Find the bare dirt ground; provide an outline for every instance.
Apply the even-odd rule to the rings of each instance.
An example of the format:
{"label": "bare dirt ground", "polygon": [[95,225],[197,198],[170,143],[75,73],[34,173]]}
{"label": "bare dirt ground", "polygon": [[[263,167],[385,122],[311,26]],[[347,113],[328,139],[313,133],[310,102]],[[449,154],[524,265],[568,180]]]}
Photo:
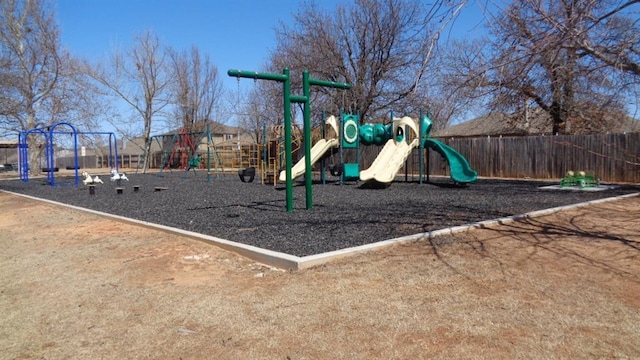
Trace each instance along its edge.
{"label": "bare dirt ground", "polygon": [[429,241],[420,241],[345,259],[304,271],[290,272],[271,269],[210,245],[11,195],[0,193],[0,359],[461,359],[640,359],[640,196],[564,211],[556,214]]}

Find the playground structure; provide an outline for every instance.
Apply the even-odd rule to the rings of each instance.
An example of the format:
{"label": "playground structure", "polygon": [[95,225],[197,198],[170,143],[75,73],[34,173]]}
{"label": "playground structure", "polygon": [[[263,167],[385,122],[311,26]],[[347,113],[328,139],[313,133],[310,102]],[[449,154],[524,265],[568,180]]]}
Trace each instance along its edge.
{"label": "playground structure", "polygon": [[197,141],[193,140],[194,134],[189,132],[183,127],[179,132],[173,135],[169,147],[170,150],[165,152],[165,156],[161,168],[160,175],[163,170],[168,170],[172,168],[179,168],[188,171],[192,168],[196,168],[200,166],[200,156],[194,143],[198,143],[202,140],[202,136],[208,136],[209,132],[202,133]]}
{"label": "playground structure", "polygon": [[292,138],[291,103],[299,103],[303,104],[303,132],[305,164],[305,187],[306,209],[310,210],[313,206],[311,170],[311,109],[310,105],[311,93],[311,86],[317,86],[344,89],[348,89],[352,86],[348,84],[322,80],[311,78],[309,73],[306,69],[302,75],[303,95],[296,96],[291,94],[291,87],[290,70],[284,67],[282,74],[268,73],[259,73],[251,71],[228,70],[228,75],[239,78],[248,78],[275,81],[282,83],[283,89],[284,137],[285,168],[286,180],[286,206],[287,212],[293,212],[293,189],[292,166]]}
{"label": "playground structure", "polygon": [[573,171],[568,171],[565,177],[562,177],[560,187],[563,188],[567,188],[571,187],[584,188],[599,187],[600,183],[599,178],[594,175],[588,174],[584,171],[580,171],[576,173]]}
{"label": "playground structure", "polygon": [[[284,68],[282,74],[235,70],[228,70],[227,75],[234,77],[276,81],[283,84],[283,103],[285,142],[285,168],[284,178],[286,182],[286,204],[287,212],[293,212],[293,171],[291,131],[292,126],[291,117],[291,103],[303,103],[304,175],[305,173],[306,209],[310,210],[313,206],[312,187],[312,160],[321,157],[320,146],[316,154],[312,154],[311,139],[311,108],[310,104],[311,94],[311,86],[317,86],[341,89],[351,89],[351,84],[327,81],[311,78],[308,70],[302,71],[303,96],[291,95],[291,85],[290,72],[288,68]],[[394,129],[396,138],[386,142],[390,150],[386,151],[384,159],[389,158],[385,163],[391,162],[395,165],[405,160],[408,153],[418,144],[422,150],[425,145],[437,151],[449,161],[454,181],[465,183],[477,180],[477,173],[469,165],[468,161],[463,156],[453,149],[434,139],[427,141],[428,135],[432,122],[426,116],[421,119],[419,132],[414,130],[419,136],[419,141],[409,143],[402,125],[410,126],[406,120],[400,122]],[[358,122],[352,116],[343,121],[342,132],[342,144],[341,149],[345,147],[354,148],[359,147]],[[343,164],[344,170],[341,178],[359,176],[359,165],[357,160],[355,164]],[[422,164],[423,150],[420,154],[421,160],[420,180],[422,183]],[[373,171],[373,179],[382,171]],[[326,152],[331,147],[322,145],[322,149]],[[390,166],[395,169],[392,179],[400,166]],[[389,176],[379,178],[384,181],[388,180]],[[400,145],[407,142],[408,146]],[[389,145],[392,140],[394,145]]]}
{"label": "playground structure", "polygon": [[[286,181],[286,172],[281,170],[286,166],[285,133],[283,125],[277,125],[269,126],[263,125],[262,136],[263,141],[260,147],[260,153],[261,157],[260,164],[260,172],[262,176],[262,184],[270,184],[277,185],[278,181]],[[302,146],[302,137],[303,133],[297,124],[292,124],[291,135],[291,146],[292,158],[298,155]],[[304,165],[301,170],[304,172]]]}
{"label": "playground structure", "polygon": [[111,182],[115,181],[124,180],[129,181],[129,180],[125,173],[121,173],[116,170],[117,169],[112,169],[110,173],[111,174],[110,179]]}
{"label": "playground structure", "polygon": [[[149,149],[152,162],[156,162],[160,159],[158,176],[164,176],[166,171],[171,172],[175,169],[179,169],[186,176],[189,171],[199,169],[207,169],[207,179],[210,180],[211,171],[212,167],[221,166],[220,161],[216,151],[209,126],[206,122],[206,128],[202,131],[188,131],[185,127],[171,134],[151,136],[145,148]],[[137,169],[139,169],[145,159],[142,153],[138,158],[138,162]],[[157,151],[153,152],[154,144],[157,145]]]}
{"label": "playground structure", "polygon": [[[277,81],[283,83],[284,111],[284,123],[280,129],[284,133],[282,137],[278,134],[275,144],[268,140],[267,131],[263,130],[263,148],[256,144],[250,144],[247,153],[247,163],[239,162],[241,167],[261,167],[263,181],[273,175],[274,185],[277,177],[286,181],[287,212],[293,211],[293,195],[292,180],[304,173],[305,181],[307,209],[312,209],[312,165],[329,151],[340,145],[340,180],[376,181],[382,183],[390,183],[411,151],[418,146],[422,149],[426,145],[441,153],[451,164],[453,181],[464,183],[474,181],[477,176],[462,155],[433,139],[427,140],[431,122],[426,116],[419,121],[420,129],[416,128],[415,121],[408,117],[393,120],[391,125],[369,124],[360,126],[356,115],[343,115],[339,132],[335,119],[327,122],[337,134],[335,138],[321,138],[312,150],[312,133],[310,115],[310,86],[316,86],[349,89],[352,85],[309,78],[309,71],[303,71],[303,96],[291,96],[289,70],[285,68],[282,75],[228,70],[230,76]],[[159,173],[177,167],[186,175],[188,171],[206,167],[209,180],[212,173],[212,168],[225,172],[223,159],[218,152],[207,123],[207,130],[196,134],[182,130],[174,135],[169,146],[162,146],[163,164]],[[54,173],[55,167],[53,141],[54,134],[64,133],[53,131],[58,125],[69,125],[73,141],[75,180],[74,185],[78,185],[78,160],[77,131],[71,124],[59,123],[44,130],[36,128],[21,134],[21,149],[27,149],[27,138],[36,134],[45,136],[47,164],[46,168],[51,186],[55,185]],[[355,162],[344,163],[344,149],[359,149],[360,143],[380,145],[385,141],[384,147],[371,168],[361,171],[357,151]],[[292,135],[291,103],[303,103],[303,129],[301,138],[304,145],[304,155],[295,169],[293,165],[294,143]],[[118,170],[116,138],[112,133],[109,137],[110,159],[116,159],[111,167]],[[21,163],[26,172],[20,176],[28,182],[28,151],[24,150]],[[114,143],[115,157],[111,156],[111,135]],[[206,161],[202,162],[203,151],[206,151]],[[261,164],[257,155],[261,153],[262,157]],[[420,176],[423,173],[421,160]],[[163,144],[168,139],[164,135]],[[283,166],[285,171],[279,173]],[[238,150],[242,150],[238,142]],[[154,142],[154,136],[149,141]],[[151,147],[150,143],[144,146]]]}
{"label": "playground structure", "polygon": [[[220,140],[224,136],[218,133],[217,140],[207,123],[204,131],[188,131],[183,128],[174,133],[152,136],[147,145],[150,150],[150,168],[159,168],[158,176],[163,176],[176,170],[185,177],[189,171],[205,170],[209,180],[212,175],[226,174],[250,168],[257,169],[261,176],[263,183],[277,183],[277,174],[284,164],[284,127],[280,125],[263,126],[262,131],[256,134],[260,141],[238,136],[225,140]],[[302,132],[295,124],[292,133],[294,156],[299,150],[302,143]],[[143,157],[140,156],[137,168],[140,169]]]}
{"label": "playground structure", "polygon": [[[416,128],[415,123],[410,117],[405,117],[398,119],[394,119],[392,123],[392,138],[388,139],[381,151],[369,168],[360,172],[359,179],[364,182],[374,181],[380,183],[386,184],[391,183],[411,152],[419,144],[418,131]],[[386,130],[384,134],[389,134]]]}
{"label": "playground structure", "polygon": [[83,181],[82,179],[83,184],[87,186],[92,185],[100,184],[104,184],[104,182],[100,179],[98,175],[92,176],[84,170],[81,174],[83,177]]}
{"label": "playground structure", "polygon": [[[31,152],[39,151],[41,156],[42,145],[44,145],[44,153],[46,160],[46,165],[40,169],[47,174],[47,181],[51,186],[62,185],[72,185],[77,186],[80,182],[78,169],[81,167],[78,160],[78,136],[103,135],[108,135],[109,156],[110,168],[118,170],[119,166],[117,160],[117,139],[114,133],[110,132],[79,132],[72,124],[64,122],[59,122],[45,128],[38,127],[25,131],[19,132],[18,140],[19,156],[19,171],[20,179],[25,182],[29,182],[29,158],[30,154],[29,143],[36,144],[38,135],[44,137],[44,141],[39,145],[39,149],[31,149]],[[56,178],[55,174],[59,169],[56,165],[56,136],[61,137],[69,134],[72,146],[73,158],[73,165],[69,168],[74,171],[73,183],[56,183]],[[68,131],[57,130],[58,127],[68,127]],[[84,153],[83,147],[80,154]]]}
{"label": "playground structure", "polygon": [[[365,183],[375,182],[388,185],[395,180],[398,172],[406,163],[408,157],[414,149],[419,149],[421,154],[427,149],[432,149],[441,155],[447,162],[450,168],[450,177],[455,183],[462,184],[470,183],[477,180],[477,173],[473,170],[465,157],[454,149],[436,139],[429,137],[432,122],[427,116],[423,116],[418,124],[413,118],[406,116],[399,118],[392,117],[392,121],[388,124],[379,123],[358,125],[358,119],[356,115],[342,114],[340,126],[335,116],[328,117],[325,121],[336,133],[342,135],[341,140],[336,137],[322,138],[314,144],[311,150],[311,165],[324,158],[330,150],[340,147],[340,171],[333,175],[341,176],[341,181],[356,180]],[[356,152],[355,161],[345,162],[344,152],[349,149],[359,150],[361,145],[375,145],[384,146],[369,168],[361,170],[360,158]],[[305,173],[305,159],[303,158],[292,167],[292,177],[295,178]],[[420,166],[420,183],[425,172],[424,166]],[[283,170],[280,174],[280,181],[285,181],[285,174]],[[419,161],[423,165],[423,155]]]}
{"label": "playground structure", "polygon": [[[211,122],[204,122],[200,124],[201,131],[192,131],[182,128],[173,133],[151,136],[146,146],[149,151],[149,168],[159,168],[158,176],[164,176],[167,172],[172,173],[176,170],[185,177],[192,169],[195,175],[197,169],[206,170],[208,182],[211,178],[211,175],[223,173],[231,168],[251,165],[255,156],[252,154],[256,151],[254,143],[237,139],[226,141],[216,141],[211,130]],[[145,159],[141,153],[138,157],[137,171],[141,167]],[[146,174],[147,168],[143,170]]]}
{"label": "playground structure", "polygon": [[[325,124],[329,125],[335,135],[327,139],[324,137],[318,140],[310,150],[311,158],[310,162],[312,166],[326,154],[330,150],[339,146],[339,141],[338,136],[339,132],[336,116],[330,116],[325,120]],[[306,160],[304,156],[291,168],[291,175],[294,179],[304,174],[306,169],[305,168]],[[280,171],[279,180],[282,182],[286,181],[286,171]]]}

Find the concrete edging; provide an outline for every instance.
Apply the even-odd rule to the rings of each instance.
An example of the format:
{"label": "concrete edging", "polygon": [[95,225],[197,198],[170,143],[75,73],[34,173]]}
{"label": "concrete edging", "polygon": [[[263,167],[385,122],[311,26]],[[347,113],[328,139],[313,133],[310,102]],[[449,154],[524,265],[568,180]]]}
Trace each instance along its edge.
{"label": "concrete edging", "polygon": [[190,231],[144,221],[133,219],[49,200],[3,190],[0,191],[30,199],[89,213],[118,221],[187,237],[192,239],[209,243],[266,265],[289,270],[301,270],[324,264],[335,260],[384,248],[408,242],[430,239],[440,236],[450,235],[494,225],[508,224],[521,219],[533,218],[551,214],[561,211],[626,198],[639,196],[640,193],[635,193],[601,199],[575,204],[535,211],[528,213],[484,221],[400,237],[369,244],[301,257],[248,245]]}
{"label": "concrete edging", "polygon": [[634,193],[619,196],[606,198],[575,204],[546,209],[534,211],[533,212],[505,217],[492,220],[488,220],[459,226],[410,235],[355,247],[347,248],[325,253],[301,257],[298,263],[298,269],[304,269],[319,265],[345,257],[376,250],[386,247],[400,244],[408,242],[430,239],[440,236],[449,235],[486,227],[492,225],[498,225],[511,223],[522,219],[533,218],[551,214],[561,211],[626,198],[640,196],[640,193]]}

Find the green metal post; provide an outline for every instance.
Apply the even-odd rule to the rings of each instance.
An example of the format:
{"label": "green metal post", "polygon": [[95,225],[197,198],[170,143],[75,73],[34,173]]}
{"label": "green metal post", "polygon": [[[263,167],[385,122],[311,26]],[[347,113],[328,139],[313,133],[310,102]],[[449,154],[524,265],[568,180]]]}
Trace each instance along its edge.
{"label": "green metal post", "polygon": [[[343,119],[344,111],[343,109],[340,109],[339,124],[338,129],[339,127],[339,131],[338,138],[342,141],[344,134],[344,123]],[[339,164],[340,166],[344,166],[344,156],[342,142],[340,142],[339,151],[339,157],[340,161]],[[339,184],[342,186],[344,183],[344,167],[341,172],[340,177]]]}
{"label": "green metal post", "polygon": [[[358,164],[360,164],[361,160],[361,142],[359,141],[357,141],[356,158],[356,163]],[[359,111],[357,114],[359,120],[358,121],[359,124],[362,120],[360,117]],[[357,179],[356,182],[357,185],[359,183],[359,179]],[[357,165],[359,166],[361,165]]]}
{"label": "green metal post", "polygon": [[305,162],[306,192],[307,209],[311,209],[312,203],[310,152],[311,131],[310,126],[310,86],[313,85],[336,88],[347,89],[351,88],[350,84],[313,79],[309,77],[308,71],[303,72],[303,86],[304,96],[291,96],[290,72],[288,68],[283,68],[283,74],[261,73],[249,71],[232,70],[228,70],[228,75],[234,77],[239,77],[269,80],[283,82],[283,98],[285,137],[286,186],[287,212],[293,212],[292,158],[291,119],[291,102],[304,103],[303,122],[304,120]]}
{"label": "green metal post", "polygon": [[[291,95],[289,98],[289,104],[294,103],[303,103],[303,135],[305,159],[305,171],[306,209],[309,210],[312,208],[312,186],[310,172],[310,141],[311,143],[310,132],[310,125],[309,96],[299,96]],[[289,158],[287,158],[287,168],[289,168],[292,161],[292,156],[291,151],[286,151]],[[307,79],[303,83],[303,88],[307,88],[309,87]],[[309,132],[307,135],[307,129]],[[304,80],[304,73],[303,78]]]}
{"label": "green metal post", "polygon": [[[409,167],[411,154],[409,155],[405,161],[405,182],[408,182],[408,169]],[[404,137],[403,141],[407,143],[409,142],[408,135],[409,134],[408,132],[409,128],[408,125],[405,125],[404,132]],[[413,176],[412,179],[413,181]]]}
{"label": "green metal post", "polygon": [[424,145],[423,132],[422,109],[420,109],[419,114],[419,184],[423,184],[424,152]]}
{"label": "green metal post", "polygon": [[329,81],[310,78],[307,80],[309,81],[309,85],[313,85],[317,86],[334,88],[343,89],[350,89],[351,85],[347,83],[344,83]]}
{"label": "green metal post", "polygon": [[206,124],[207,140],[207,182],[211,182],[211,170],[210,165],[211,161],[210,156],[210,148],[212,144],[212,139],[210,131],[210,124],[208,123]]}
{"label": "green metal post", "polygon": [[[268,152],[267,145],[268,147],[267,136],[267,129],[266,122],[263,122],[263,140],[262,138],[263,146],[263,169],[265,172],[265,174],[268,168]],[[264,169],[266,165],[267,169]]]}
{"label": "green metal post", "polygon": [[283,71],[283,74],[261,73],[250,71],[232,70],[228,70],[228,75],[234,77],[248,78],[257,79],[270,80],[282,82],[286,82],[288,79],[288,75],[289,71],[286,67]]}
{"label": "green metal post", "polygon": [[[321,182],[324,186],[326,183],[326,176],[325,172],[326,162],[324,156],[321,160],[321,174],[320,172],[321,178]],[[326,115],[324,110],[322,111],[321,120],[321,132],[322,140],[326,138],[325,122],[324,124]]]}
{"label": "green metal post", "polygon": [[291,87],[289,77],[290,72],[288,68],[284,68],[283,73],[286,78],[283,84],[284,104],[284,116],[285,138],[285,158],[286,166],[285,170],[286,174],[286,204],[287,212],[293,212],[293,195],[292,172],[292,146],[291,111],[290,88]]}
{"label": "green metal post", "polygon": [[310,89],[311,85],[326,87],[349,89],[351,86],[350,84],[340,83],[310,78],[309,73],[306,69],[303,73],[303,96],[291,96],[291,102],[303,103],[303,127],[305,162],[305,181],[306,203],[306,209],[309,210],[313,208],[312,183],[311,154],[311,121],[310,116],[311,112],[310,99]]}
{"label": "green metal post", "polygon": [[309,78],[309,72],[305,70],[303,73],[303,93],[307,100],[304,107],[303,119],[304,123],[305,151],[305,182],[307,201],[307,209],[312,209],[312,182],[311,159],[311,124],[310,115],[311,111],[310,100],[310,85],[343,89],[350,89],[351,85],[346,83],[342,83]]}
{"label": "green metal post", "polygon": [[306,209],[309,210],[313,208],[312,191],[312,180],[311,157],[311,131],[310,108],[310,82],[309,73],[306,69],[303,73],[303,95],[308,100],[304,103],[303,114],[304,147],[305,157],[305,177],[306,199]]}
{"label": "green metal post", "polygon": [[292,159],[291,130],[291,121],[290,104],[291,106],[289,68],[283,68],[283,74],[263,73],[254,72],[250,71],[230,70],[227,72],[229,76],[236,77],[259,79],[278,81],[283,83],[283,100],[284,116],[285,138],[285,156],[286,166],[285,170],[286,176],[286,204],[287,212],[293,212],[293,192],[291,164]]}

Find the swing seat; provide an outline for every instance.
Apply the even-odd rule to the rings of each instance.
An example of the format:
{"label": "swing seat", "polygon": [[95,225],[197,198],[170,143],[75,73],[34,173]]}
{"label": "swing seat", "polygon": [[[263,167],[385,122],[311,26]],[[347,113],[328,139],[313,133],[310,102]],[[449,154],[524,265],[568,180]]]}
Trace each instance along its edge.
{"label": "swing seat", "polygon": [[249,167],[247,168],[238,170],[238,174],[240,179],[243,183],[249,182],[249,183],[253,182],[253,181],[255,177],[255,167]]}
{"label": "swing seat", "polygon": [[189,164],[188,162],[189,168],[198,168],[200,164],[200,157],[192,157],[194,158],[190,159]]}
{"label": "swing seat", "polygon": [[336,164],[334,165],[330,165],[329,167],[330,173],[332,176],[339,177],[342,175],[344,168],[343,164]]}

